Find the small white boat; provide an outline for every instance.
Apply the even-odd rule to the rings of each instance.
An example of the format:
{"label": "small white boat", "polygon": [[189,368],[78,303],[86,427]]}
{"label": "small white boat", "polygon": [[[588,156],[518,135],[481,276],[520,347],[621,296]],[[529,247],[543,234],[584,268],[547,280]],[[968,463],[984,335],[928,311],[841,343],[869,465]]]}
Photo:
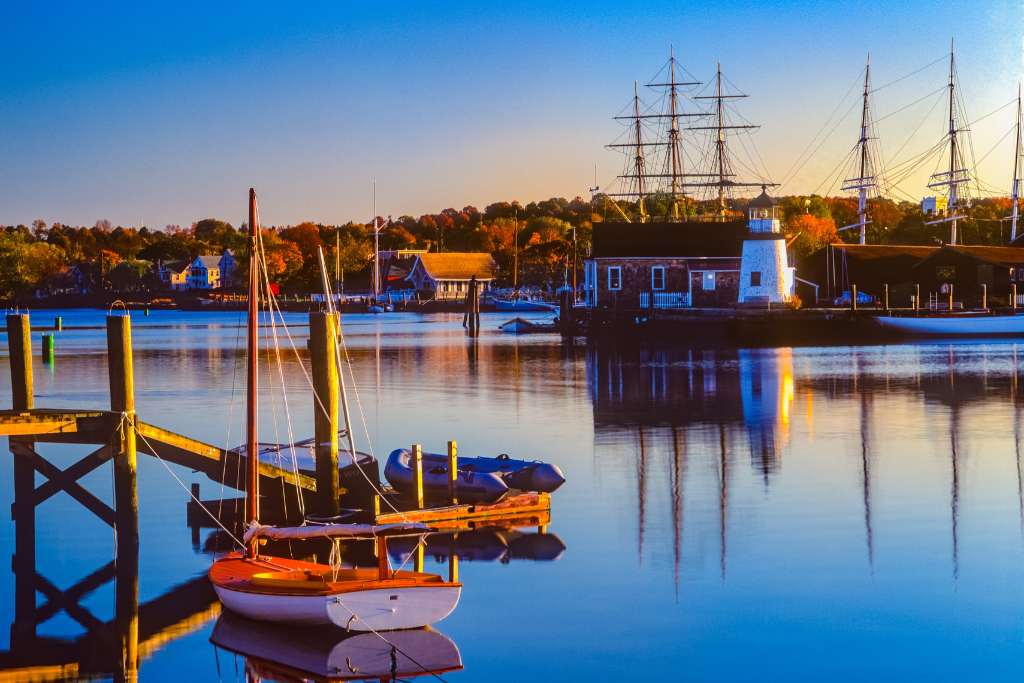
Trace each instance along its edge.
{"label": "small white boat", "polygon": [[219,617],[210,639],[215,646],[245,657],[251,680],[299,680],[338,681],[397,678],[402,679],[439,674],[462,669],[461,653],[455,643],[445,635],[430,629],[393,631],[381,636],[369,633],[348,634],[331,629],[294,627],[284,628],[248,619],[226,612]]}
{"label": "small white boat", "polygon": [[902,316],[878,316],[875,320],[877,324],[888,331],[910,336],[993,336],[1024,335],[1024,314],[949,313],[938,315]]}
{"label": "small white boat", "polygon": [[530,321],[520,317],[516,317],[500,325],[499,328],[502,332],[513,334],[545,333],[557,331],[557,326],[553,323]]}

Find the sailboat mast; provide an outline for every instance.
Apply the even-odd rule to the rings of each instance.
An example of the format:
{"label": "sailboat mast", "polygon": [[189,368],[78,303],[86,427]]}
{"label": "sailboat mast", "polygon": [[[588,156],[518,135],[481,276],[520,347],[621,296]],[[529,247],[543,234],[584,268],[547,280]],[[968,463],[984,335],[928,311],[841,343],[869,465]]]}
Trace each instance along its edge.
{"label": "sailboat mast", "polygon": [[513,290],[518,291],[518,216],[517,209],[514,209],[514,218],[513,239],[514,243],[513,248]]}
{"label": "sailboat mast", "polygon": [[865,183],[868,164],[868,128],[869,106],[870,74],[870,54],[866,65],[863,95],[860,147],[860,163],[859,176],[860,184],[858,192],[859,242],[862,245],[866,244],[867,207],[867,187]]}
{"label": "sailboat mast", "polygon": [[682,174],[682,168],[679,144],[678,105],[678,95],[675,74],[675,67],[674,48],[670,47],[670,86],[669,90],[670,110],[669,147],[671,166],[671,187],[673,218],[679,221],[679,194],[680,186],[679,179]]}
{"label": "sailboat mast", "polygon": [[380,289],[379,280],[380,275],[379,266],[379,230],[378,219],[376,210],[375,189],[376,185],[374,179],[372,193],[372,203],[374,227],[374,263],[373,286],[373,298],[376,301]]}
{"label": "sailboat mast", "polygon": [[[258,380],[257,368],[258,344],[259,271],[258,236],[258,215],[255,189],[249,188],[249,277],[247,335],[247,355],[246,359],[247,381],[246,458],[247,462],[246,491],[246,516],[251,524],[259,521],[259,492],[258,469],[259,460],[257,422],[257,402]],[[255,558],[257,552],[257,544],[254,538],[249,548],[249,554]]]}
{"label": "sailboat mast", "polygon": [[951,214],[951,229],[950,244],[957,245],[957,217],[956,213],[957,197],[957,160],[958,156],[957,149],[957,131],[955,115],[955,68],[953,44],[951,40],[949,80],[949,134],[950,142],[948,210]]}
{"label": "sailboat mast", "polygon": [[1022,122],[1024,122],[1024,115],[1022,115],[1021,96],[1021,86],[1019,82],[1018,87],[1016,133],[1014,152],[1014,167],[1011,194],[1011,242],[1016,241],[1019,212],[1019,198],[1021,181],[1020,177],[1022,156],[1024,156],[1024,147],[1022,147]]}
{"label": "sailboat mast", "polygon": [[721,81],[722,77],[720,62],[716,66],[716,92],[715,96],[716,104],[717,135],[716,140],[716,155],[718,182],[718,200],[720,220],[724,221],[726,213],[725,188],[725,179],[726,175],[725,164],[725,136],[723,102]]}
{"label": "sailboat mast", "polygon": [[635,153],[634,162],[638,193],[638,208],[641,218],[641,222],[646,222],[647,217],[644,199],[645,193],[645,162],[643,149],[642,128],[637,83],[634,80],[634,118],[635,140]]}

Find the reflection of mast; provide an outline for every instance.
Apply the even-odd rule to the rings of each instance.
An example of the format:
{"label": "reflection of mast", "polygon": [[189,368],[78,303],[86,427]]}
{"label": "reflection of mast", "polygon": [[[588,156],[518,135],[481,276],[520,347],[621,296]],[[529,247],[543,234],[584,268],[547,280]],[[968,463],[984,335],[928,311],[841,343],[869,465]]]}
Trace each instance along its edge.
{"label": "reflection of mast", "polygon": [[869,190],[876,188],[876,181],[874,165],[869,143],[871,139],[870,132],[871,127],[870,118],[869,96],[870,92],[870,54],[865,71],[860,138],[858,142],[859,152],[859,171],[857,177],[846,179],[842,187],[843,191],[858,190],[858,210],[859,244],[866,244],[866,232],[868,207],[867,202]]}
{"label": "reflection of mast", "polygon": [[646,467],[646,452],[643,429],[643,426],[638,426],[639,450],[639,455],[637,464],[638,496],[639,509],[638,516],[638,562],[642,567],[643,553],[643,544],[645,520]]}
{"label": "reflection of mast", "polygon": [[952,480],[951,485],[951,520],[952,542],[952,558],[954,579],[958,579],[958,525],[959,503],[959,463],[957,434],[958,436],[958,410],[955,404],[951,407],[950,419],[951,465]]}
{"label": "reflection of mast", "polygon": [[683,521],[683,487],[686,468],[686,446],[684,434],[679,431],[677,427],[672,427],[673,447],[672,489],[673,521],[674,582],[676,598],[678,599],[681,556]]}
{"label": "reflection of mast", "polygon": [[870,407],[867,393],[862,391],[861,396],[861,440],[862,474],[863,503],[866,538],[869,566],[873,574],[874,562],[873,536],[870,491],[871,480],[869,450],[868,446],[869,440],[869,417]]}
{"label": "reflection of mast", "polygon": [[719,422],[720,462],[719,493],[720,533],[720,569],[722,581],[726,576],[727,565],[728,491],[728,456],[725,429],[723,424]]}
{"label": "reflection of mast", "polygon": [[[1013,407],[1014,415],[1014,431],[1018,494],[1019,515],[1022,538],[1024,538],[1024,473],[1022,473],[1021,444],[1021,426],[1020,411],[1017,404],[1015,395]],[[1016,375],[1016,367],[1014,371]]]}

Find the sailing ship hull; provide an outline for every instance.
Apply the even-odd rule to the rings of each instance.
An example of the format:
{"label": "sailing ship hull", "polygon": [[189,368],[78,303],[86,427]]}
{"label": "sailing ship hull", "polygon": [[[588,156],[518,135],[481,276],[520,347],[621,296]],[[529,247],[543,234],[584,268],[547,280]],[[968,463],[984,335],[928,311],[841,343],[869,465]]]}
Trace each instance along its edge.
{"label": "sailing ship hull", "polygon": [[884,329],[899,334],[909,336],[930,336],[934,337],[953,336],[1024,336],[1024,315],[1000,315],[955,314],[951,315],[910,317],[884,316],[876,317],[876,323]]}
{"label": "sailing ship hull", "polygon": [[[331,567],[287,558],[261,557],[254,561],[234,552],[216,561],[210,569],[210,580],[222,605],[235,614],[259,621],[290,624],[331,625],[350,631],[374,631],[419,628],[443,620],[455,609],[461,594],[461,583],[444,582],[437,575],[403,571],[394,572],[387,578],[374,580],[378,570],[344,569],[333,572]],[[327,579],[336,575],[336,580]]]}

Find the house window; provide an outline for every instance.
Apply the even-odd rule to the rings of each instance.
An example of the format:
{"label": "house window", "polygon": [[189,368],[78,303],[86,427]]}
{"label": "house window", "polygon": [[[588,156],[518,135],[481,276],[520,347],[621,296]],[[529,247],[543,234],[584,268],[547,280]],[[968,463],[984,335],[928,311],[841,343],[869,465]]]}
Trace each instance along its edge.
{"label": "house window", "polygon": [[716,288],[716,281],[715,272],[704,272],[702,278],[702,289],[705,291],[714,291]]}
{"label": "house window", "polygon": [[665,290],[665,266],[653,266],[651,270],[651,290]]}
{"label": "house window", "polygon": [[761,285],[761,271],[752,271],[750,274],[750,286],[756,287]]}
{"label": "house window", "polygon": [[621,267],[618,266],[608,267],[608,290],[621,290]]}

